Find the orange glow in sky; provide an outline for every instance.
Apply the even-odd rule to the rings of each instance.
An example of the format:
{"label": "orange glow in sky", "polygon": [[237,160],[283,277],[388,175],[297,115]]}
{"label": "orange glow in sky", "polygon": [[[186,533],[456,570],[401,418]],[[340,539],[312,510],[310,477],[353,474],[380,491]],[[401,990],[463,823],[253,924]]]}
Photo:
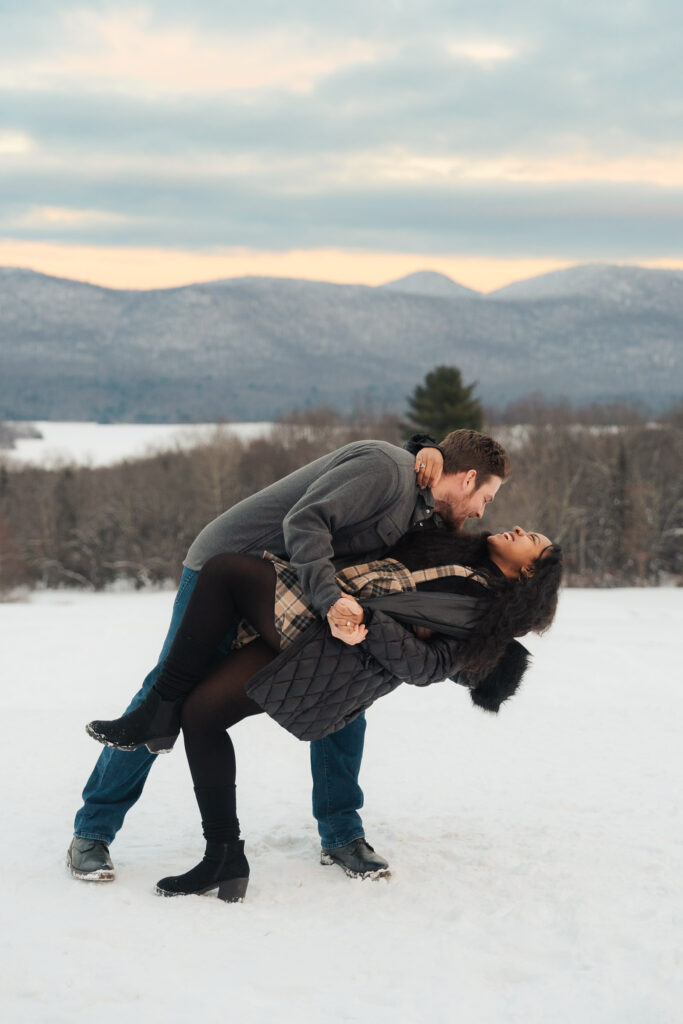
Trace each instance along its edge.
{"label": "orange glow in sky", "polygon": [[[271,252],[236,249],[202,252],[140,248],[70,246],[54,243],[0,240],[0,266],[27,267],[42,273],[84,281],[108,287],[141,289],[174,287],[196,282],[248,275],[287,277],[375,286],[419,270],[434,270],[445,274],[461,284],[484,292],[496,289],[514,281],[573,265],[579,261],[523,257],[515,259],[436,255],[427,253],[390,253],[329,249]],[[639,266],[683,268],[683,260],[634,260]],[[606,256],[602,262],[623,262]]]}

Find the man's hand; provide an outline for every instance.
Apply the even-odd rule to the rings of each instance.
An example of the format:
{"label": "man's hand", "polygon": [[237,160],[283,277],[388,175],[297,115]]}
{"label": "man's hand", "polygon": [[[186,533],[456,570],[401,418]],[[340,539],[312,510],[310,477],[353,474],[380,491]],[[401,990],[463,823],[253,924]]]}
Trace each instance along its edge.
{"label": "man's hand", "polygon": [[344,595],[332,605],[327,614],[327,619],[332,635],[350,645],[355,645],[362,642],[367,635],[367,629],[363,624],[364,612],[360,604],[352,596]]}
{"label": "man's hand", "polygon": [[438,449],[431,447],[420,449],[417,455],[414,468],[416,473],[416,479],[417,483],[420,488],[431,488],[436,484],[442,475],[443,467],[443,455]]}
{"label": "man's hand", "polygon": [[362,606],[350,595],[343,594],[330,608],[327,614],[328,622],[333,623],[338,626],[348,627],[362,623],[364,616],[364,612]]}
{"label": "man's hand", "polygon": [[423,626],[417,625],[413,625],[411,628],[415,634],[418,638],[425,641],[430,639],[435,633],[435,631]]}
{"label": "man's hand", "polygon": [[367,628],[362,624],[349,627],[338,627],[330,623],[330,630],[332,635],[346,644],[351,646],[359,644],[364,641],[367,636],[368,632]]}

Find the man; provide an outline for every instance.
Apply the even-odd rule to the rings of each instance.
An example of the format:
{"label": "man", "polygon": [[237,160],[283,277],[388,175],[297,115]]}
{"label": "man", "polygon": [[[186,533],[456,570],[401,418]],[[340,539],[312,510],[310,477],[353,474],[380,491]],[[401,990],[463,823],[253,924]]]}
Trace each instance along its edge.
{"label": "man", "polygon": [[[233,506],[204,528],[189,549],[174,606],[170,627],[157,666],[149,673],[128,709],[139,707],[155,681],[181,621],[201,566],[216,553],[231,552],[260,556],[266,550],[289,560],[296,569],[302,586],[321,617],[327,617],[333,635],[349,642],[362,610],[352,597],[342,594],[335,576],[334,560],[342,558],[348,564],[360,558],[381,557],[409,530],[448,526],[458,529],[466,518],[480,518],[509,472],[508,458],[503,448],[491,438],[468,429],[451,432],[439,446],[444,469],[430,490],[420,486],[414,475],[424,460],[385,442],[357,441],[319,459]],[[358,782],[366,722],[363,714],[340,731],[311,744],[313,807],[322,844],[321,863],[338,863],[351,877],[377,877],[388,872],[388,863],[367,843],[359,813],[364,798]],[[74,835],[66,860],[74,877],[90,881],[113,881],[114,869],[108,848],[130,808],[139,798],[155,756],[143,746],[131,753],[105,747],[83,792],[84,805],[76,815]],[[218,659],[228,651],[234,637],[230,634],[215,653]]]}

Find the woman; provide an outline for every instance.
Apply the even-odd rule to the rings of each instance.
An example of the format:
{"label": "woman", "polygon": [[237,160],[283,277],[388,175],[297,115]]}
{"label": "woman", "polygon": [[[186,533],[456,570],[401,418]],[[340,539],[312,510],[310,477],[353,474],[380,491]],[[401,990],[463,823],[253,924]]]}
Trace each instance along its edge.
{"label": "woman", "polygon": [[[311,610],[289,565],[269,556],[219,555],[207,562],[201,572],[181,626],[155,686],[143,704],[114,722],[93,721],[86,728],[92,737],[121,749],[135,749],[145,743],[154,753],[172,748],[181,724],[207,846],[203,861],[186,874],[160,880],[156,891],[165,896],[215,891],[221,900],[242,900],[250,874],[236,816],[234,750],[227,730],[243,718],[265,711],[300,739],[316,739],[335,731],[403,681],[424,686],[450,677],[470,688],[473,702],[494,712],[515,690],[526,666],[526,652],[512,637],[548,628],[555,613],[561,570],[561,551],[546,537],[517,528],[504,534],[455,535],[443,529],[408,534],[385,559],[339,570],[339,585],[364,605],[363,624],[341,623],[328,628]],[[240,645],[217,666],[211,666],[215,650],[230,625],[241,622]]]}

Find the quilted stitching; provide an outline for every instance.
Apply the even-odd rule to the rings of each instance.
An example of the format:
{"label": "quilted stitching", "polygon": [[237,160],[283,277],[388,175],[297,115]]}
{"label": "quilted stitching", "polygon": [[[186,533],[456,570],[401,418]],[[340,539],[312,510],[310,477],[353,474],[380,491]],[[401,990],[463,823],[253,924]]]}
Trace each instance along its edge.
{"label": "quilted stitching", "polygon": [[351,647],[332,637],[325,623],[319,622],[311,626],[289,647],[250,680],[247,686],[248,695],[286,729],[302,740],[318,739],[338,730],[384,695],[398,687],[404,680],[417,685],[427,685],[452,675],[457,669],[458,641],[440,637],[429,643],[424,643],[385,613],[375,612],[365,644]]}

